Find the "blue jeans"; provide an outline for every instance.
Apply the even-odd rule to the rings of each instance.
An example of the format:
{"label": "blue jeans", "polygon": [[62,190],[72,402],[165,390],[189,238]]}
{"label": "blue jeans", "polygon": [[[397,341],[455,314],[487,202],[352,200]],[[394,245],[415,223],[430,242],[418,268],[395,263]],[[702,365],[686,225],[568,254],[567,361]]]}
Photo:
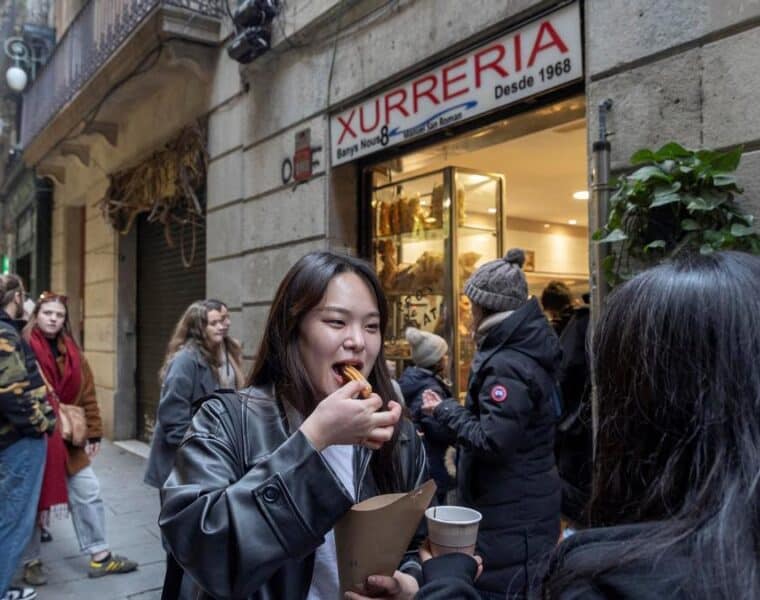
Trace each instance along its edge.
{"label": "blue jeans", "polygon": [[22,553],[33,531],[37,509],[46,455],[46,438],[25,437],[0,451],[0,539],[2,543],[0,554],[0,594],[5,594]]}

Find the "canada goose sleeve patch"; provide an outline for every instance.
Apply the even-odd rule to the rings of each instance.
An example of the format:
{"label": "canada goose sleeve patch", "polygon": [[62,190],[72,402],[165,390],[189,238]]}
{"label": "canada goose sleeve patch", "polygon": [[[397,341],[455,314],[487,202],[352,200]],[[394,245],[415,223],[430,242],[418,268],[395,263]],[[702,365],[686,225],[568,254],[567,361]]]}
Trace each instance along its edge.
{"label": "canada goose sleeve patch", "polygon": [[507,400],[508,396],[508,391],[506,387],[500,384],[498,384],[491,387],[490,393],[490,397],[493,402],[497,403],[501,403]]}

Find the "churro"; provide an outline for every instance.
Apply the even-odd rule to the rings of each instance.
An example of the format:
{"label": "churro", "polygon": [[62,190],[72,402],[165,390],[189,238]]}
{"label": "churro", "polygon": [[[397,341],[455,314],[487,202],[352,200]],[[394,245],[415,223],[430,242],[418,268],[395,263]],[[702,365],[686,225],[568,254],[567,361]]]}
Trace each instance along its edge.
{"label": "churro", "polygon": [[344,364],[342,367],[342,373],[347,382],[350,381],[358,381],[364,383],[365,387],[358,393],[363,399],[368,399],[372,392],[372,386],[367,381],[358,369],[348,364]]}

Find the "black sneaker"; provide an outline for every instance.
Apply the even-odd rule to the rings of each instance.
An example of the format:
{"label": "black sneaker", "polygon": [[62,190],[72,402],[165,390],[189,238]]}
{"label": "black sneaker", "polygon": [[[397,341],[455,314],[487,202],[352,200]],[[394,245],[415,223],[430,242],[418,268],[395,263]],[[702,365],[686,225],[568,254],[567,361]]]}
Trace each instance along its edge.
{"label": "black sneaker", "polygon": [[138,565],[136,562],[121,556],[109,553],[109,555],[100,562],[91,560],[89,564],[88,577],[95,578],[113,574],[119,574],[131,572],[137,569]]}
{"label": "black sneaker", "polygon": [[54,539],[53,538],[49,530],[45,528],[41,528],[40,539],[41,542],[44,543],[50,542]]}

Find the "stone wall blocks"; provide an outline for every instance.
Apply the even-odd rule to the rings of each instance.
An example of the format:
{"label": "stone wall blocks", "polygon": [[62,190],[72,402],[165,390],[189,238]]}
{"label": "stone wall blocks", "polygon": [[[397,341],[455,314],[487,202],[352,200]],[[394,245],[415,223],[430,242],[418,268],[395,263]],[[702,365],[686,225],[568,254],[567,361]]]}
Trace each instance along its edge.
{"label": "stone wall blocks", "polygon": [[760,226],[760,151],[745,153],[742,157],[741,162],[736,173],[739,184],[744,190],[743,195],[739,197],[739,202],[743,209],[753,214]]}
{"label": "stone wall blocks", "polygon": [[90,317],[86,319],[85,328],[84,347],[87,352],[95,351],[112,352],[115,347],[114,324],[114,318],[110,316],[108,317]]}
{"label": "stone wall blocks", "polygon": [[89,284],[109,280],[114,280],[116,273],[116,262],[115,253],[104,249],[86,254],[85,284]]}
{"label": "stone wall blocks", "polygon": [[587,72],[593,75],[629,63],[708,35],[733,28],[740,28],[760,16],[760,0],[702,0],[698,2],[691,0],[633,0],[625,2],[611,2],[607,0],[585,0]]}
{"label": "stone wall blocks", "polygon": [[85,353],[86,358],[100,386],[113,389],[115,388],[116,353],[112,352],[101,352],[91,351]]}
{"label": "stone wall blocks", "polygon": [[[244,260],[242,256],[239,256],[207,263],[206,274],[206,284],[207,296],[220,299],[224,302],[231,308],[240,307],[242,303],[243,277],[241,277],[242,267]],[[241,334],[233,334],[237,336]]]}
{"label": "stone wall blocks", "polygon": [[261,306],[244,306],[242,310],[242,336],[246,341],[244,348],[244,352],[246,356],[250,356],[256,353],[263,335],[270,309],[270,305],[263,305]]}
{"label": "stone wall blocks", "polygon": [[115,309],[115,289],[116,285],[113,279],[96,283],[86,284],[84,288],[84,296],[85,316],[87,319],[97,316],[110,316],[114,315]]}
{"label": "stone wall blocks", "polygon": [[255,249],[326,234],[325,215],[326,176],[320,176],[294,188],[288,187],[263,197],[247,201],[244,206],[243,217],[244,228],[242,234],[243,250]]}
{"label": "stone wall blocks", "polygon": [[702,49],[703,59],[704,123],[704,145],[710,147],[722,147],[736,145],[748,141],[760,140],[760,103],[757,98],[757,90],[760,90],[760,42],[760,27],[707,45]]}
{"label": "stone wall blocks", "polygon": [[238,97],[214,110],[209,117],[208,142],[208,153],[212,160],[222,154],[243,144],[244,124],[246,97]]}
{"label": "stone wall blocks", "polygon": [[242,173],[243,165],[242,161],[243,155],[241,151],[225,155],[209,163],[207,178],[207,207],[211,208],[242,199],[242,184],[243,178]]}
{"label": "stone wall blocks", "polygon": [[589,84],[587,92],[589,119],[589,140],[596,140],[598,136],[598,122],[596,112],[598,104],[607,98],[613,99],[613,107],[609,114],[608,121],[609,140],[612,148],[612,169],[627,167],[631,154],[643,147],[658,147],[668,141],[674,140],[688,147],[699,147],[701,142],[701,61],[699,48]]}
{"label": "stone wall blocks", "polygon": [[115,248],[116,237],[117,233],[104,221],[100,218],[94,218],[86,221],[85,228],[85,251],[88,252],[100,250],[106,248],[113,252]]}
{"label": "stone wall blocks", "polygon": [[243,284],[243,299],[244,303],[265,302],[271,302],[281,281],[286,273],[297,260],[310,251],[319,250],[326,248],[326,240],[313,240],[303,243],[270,249],[249,254],[244,257],[242,274]]}
{"label": "stone wall blocks", "polygon": [[206,241],[206,247],[207,259],[219,258],[239,253],[242,249],[243,206],[238,203],[214,211],[207,214],[206,221],[207,232]]}

